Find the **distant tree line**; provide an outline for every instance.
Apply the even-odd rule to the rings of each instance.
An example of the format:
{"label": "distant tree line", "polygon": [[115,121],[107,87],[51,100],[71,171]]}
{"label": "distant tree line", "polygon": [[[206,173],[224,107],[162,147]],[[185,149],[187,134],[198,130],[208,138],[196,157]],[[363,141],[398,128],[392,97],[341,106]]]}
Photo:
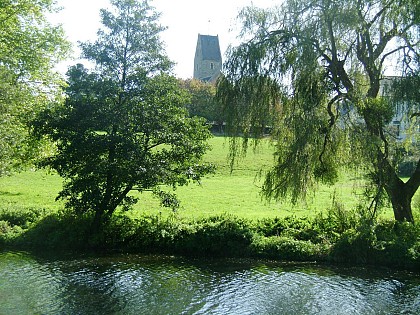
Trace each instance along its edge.
{"label": "distant tree line", "polygon": [[218,133],[223,133],[224,114],[222,105],[216,98],[216,86],[214,83],[204,82],[197,79],[189,79],[185,80],[180,80],[181,87],[186,90],[191,94],[191,99],[187,106],[188,111],[191,117],[197,116],[205,118],[208,124],[212,124],[213,126],[212,131]]}

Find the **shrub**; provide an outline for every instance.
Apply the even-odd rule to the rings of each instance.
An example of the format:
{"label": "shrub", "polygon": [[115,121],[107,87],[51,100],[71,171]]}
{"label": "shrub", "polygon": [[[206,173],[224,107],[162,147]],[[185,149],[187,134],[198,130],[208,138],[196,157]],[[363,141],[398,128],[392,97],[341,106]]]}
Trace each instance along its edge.
{"label": "shrub", "polygon": [[340,234],[349,229],[354,229],[358,225],[360,217],[356,213],[356,212],[345,209],[344,205],[334,199],[331,207],[327,209],[326,213],[321,213],[317,215],[314,222],[315,227],[325,233],[332,235],[336,235]]}
{"label": "shrub", "polygon": [[252,236],[252,232],[248,221],[231,216],[225,215],[205,218],[198,220],[193,220],[183,219],[173,215],[167,218],[160,216],[143,216],[137,219],[131,219],[123,215],[119,216],[115,216],[104,229],[97,244],[106,248],[123,248],[130,251],[170,253],[171,254],[181,254],[197,256],[234,256],[245,255],[251,242]]}
{"label": "shrub", "polygon": [[343,232],[332,247],[331,256],[332,261],[359,264],[385,265],[397,268],[403,267],[416,268],[420,268],[420,229],[418,225],[414,225],[406,222],[402,223],[394,221],[382,221],[368,225],[359,224],[355,229],[349,229]]}
{"label": "shrub", "polygon": [[136,250],[154,252],[169,252],[174,251],[174,240],[177,236],[178,232],[178,227],[181,223],[176,220],[176,217],[172,216],[166,218],[157,215],[155,216],[143,216],[134,220],[134,226],[131,228],[133,232],[128,235],[127,244],[131,250]]}
{"label": "shrub", "polygon": [[249,223],[245,220],[232,216],[226,215],[218,216],[201,219],[195,223],[195,227],[190,234],[185,235],[177,240],[177,248],[183,248],[181,252],[190,254],[210,256],[238,256],[246,254],[251,243],[253,235]]}
{"label": "shrub", "polygon": [[13,241],[12,245],[32,249],[32,248],[49,250],[52,249],[56,250],[77,249],[85,249],[89,248],[92,234],[91,231],[91,218],[84,216],[76,216],[69,212],[60,212],[47,215],[27,229],[22,231],[21,235]]}
{"label": "shrub", "polygon": [[100,234],[95,236],[95,242],[91,242],[91,244],[96,243],[96,246],[107,248],[129,248],[131,243],[135,236],[138,226],[138,220],[130,219],[129,217],[122,215],[114,215],[105,227],[100,233]]}
{"label": "shrub", "polygon": [[12,226],[19,226],[25,229],[29,227],[33,223],[38,221],[45,216],[46,210],[41,208],[25,207],[19,207],[15,206],[12,208],[10,207],[0,208],[0,221],[4,221],[8,222]]}
{"label": "shrub", "polygon": [[347,211],[343,216],[329,211],[326,216],[319,216],[314,220],[294,217],[267,219],[253,222],[230,215],[224,215],[202,218],[198,220],[182,218],[175,214],[168,217],[157,215],[144,215],[134,219],[128,217],[123,213],[117,214],[104,224],[101,230],[91,231],[93,217],[86,215],[76,215],[71,212],[61,212],[43,216],[40,211],[28,209],[17,213],[2,209],[0,223],[0,246],[12,246],[33,249],[92,250],[92,249],[187,255],[192,256],[229,257],[261,257],[273,259],[299,261],[310,261],[317,260],[349,263],[354,264],[373,264],[400,267],[420,268],[420,226],[407,223],[399,223],[392,220],[381,221],[357,219],[357,213]]}
{"label": "shrub", "polygon": [[275,236],[283,236],[298,239],[296,240],[310,241],[316,243],[322,242],[323,238],[320,232],[314,224],[314,221],[305,217],[298,218],[294,216],[291,216],[283,218],[272,218],[259,220],[256,224],[256,232],[266,237]]}
{"label": "shrub", "polygon": [[0,220],[0,246],[3,247],[5,246],[13,240],[22,233],[22,228],[19,226],[15,225],[11,225],[8,221]]}
{"label": "shrub", "polygon": [[376,263],[391,265],[395,267],[400,267],[405,265],[416,266],[420,267],[420,226],[405,222],[387,221],[382,221],[375,227],[376,241],[374,245]]}
{"label": "shrub", "polygon": [[355,229],[348,229],[342,233],[336,242],[332,247],[331,256],[332,260],[338,262],[358,264],[364,264],[370,262],[369,255],[372,251],[372,235],[369,233],[364,233]]}
{"label": "shrub", "polygon": [[280,236],[272,236],[268,237],[258,237],[254,238],[251,248],[254,255],[274,259],[298,261],[307,261],[316,259],[321,257],[324,253],[322,246],[314,244],[309,241],[296,240],[296,239]]}

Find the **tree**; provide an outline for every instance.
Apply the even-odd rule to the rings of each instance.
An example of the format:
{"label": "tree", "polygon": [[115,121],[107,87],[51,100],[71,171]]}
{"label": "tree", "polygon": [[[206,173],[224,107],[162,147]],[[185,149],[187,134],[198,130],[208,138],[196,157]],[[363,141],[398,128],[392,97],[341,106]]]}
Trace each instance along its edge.
{"label": "tree", "polygon": [[61,27],[51,26],[46,20],[46,14],[53,11],[53,1],[49,0],[28,1],[24,0],[0,0],[0,176],[7,174],[18,167],[27,163],[37,150],[38,144],[31,141],[28,136],[27,123],[39,109],[43,108],[50,100],[57,97],[57,86],[60,82],[60,77],[52,70],[55,64],[67,55],[69,45],[64,39],[64,34]]}
{"label": "tree", "polygon": [[164,29],[157,24],[158,15],[147,1],[113,0],[112,11],[101,10],[102,22],[105,28],[99,31],[97,42],[81,44],[85,58],[95,62],[96,68],[90,71],[80,64],[69,68],[65,103],[61,106],[44,111],[34,123],[34,135],[48,137],[56,143],[58,152],[44,160],[42,165],[52,167],[64,178],[65,184],[58,197],[66,200],[66,206],[80,213],[95,213],[94,228],[112,215],[119,205],[127,207],[138,201],[128,194],[133,190],[141,191],[158,188],[162,185],[176,186],[186,184],[193,179],[197,181],[212,168],[199,161],[208,147],[206,140],[211,136],[202,120],[189,118],[185,106],[188,101],[187,94],[180,88],[177,80],[167,74],[172,65],[164,53],[158,34]]}
{"label": "tree", "polygon": [[215,122],[221,125],[223,122],[222,109],[221,104],[215,99],[216,91],[216,86],[212,83],[208,83],[195,79],[189,79],[187,80],[181,80],[180,82],[182,87],[186,89],[191,95],[191,101],[187,108],[191,116],[196,116],[205,118],[209,123]]}
{"label": "tree", "polygon": [[[396,172],[403,146],[418,146],[419,142],[408,136],[406,143],[398,141],[390,123],[397,112],[392,95],[397,95],[398,89],[392,88],[386,96],[381,93],[386,68],[395,65],[396,75],[418,80],[420,5],[418,1],[376,0],[341,1],[335,0],[286,0],[282,6],[266,10],[250,7],[243,9],[240,15],[243,23],[241,35],[244,40],[239,46],[231,49],[225,65],[225,76],[218,82],[218,97],[225,103],[231,133],[259,137],[265,124],[272,126],[272,137],[276,142],[275,165],[266,175],[262,191],[267,198],[281,198],[289,196],[295,202],[320,181],[331,183],[335,181],[340,167],[355,166],[365,170],[371,184],[367,192],[371,202],[369,209],[375,212],[386,198],[391,202],[396,220],[413,222],[411,200],[420,185],[420,159],[416,164],[415,170],[406,182],[401,179]],[[418,113],[420,101],[417,95],[398,99],[406,108],[406,118],[412,125],[416,124],[414,113]]]}

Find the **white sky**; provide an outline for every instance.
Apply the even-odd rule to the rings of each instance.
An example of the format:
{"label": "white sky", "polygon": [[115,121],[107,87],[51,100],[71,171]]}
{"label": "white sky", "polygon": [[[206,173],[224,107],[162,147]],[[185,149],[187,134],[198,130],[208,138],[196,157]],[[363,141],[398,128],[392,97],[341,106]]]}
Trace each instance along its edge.
{"label": "white sky", "polygon": [[[160,35],[166,46],[166,51],[171,60],[177,63],[174,70],[176,76],[184,79],[192,77],[195,49],[198,34],[219,35],[222,56],[229,45],[235,42],[237,31],[234,22],[240,8],[252,4],[259,7],[269,7],[279,2],[274,0],[152,0],[151,4],[157,11],[162,13],[160,23],[169,28]],[[55,24],[62,24],[68,38],[74,45],[74,59],[64,63],[59,67],[60,71],[65,72],[68,66],[74,64],[80,53],[77,48],[77,41],[95,40],[97,31],[100,26],[99,9],[109,7],[109,0],[57,0],[57,5],[64,9],[49,18]]]}

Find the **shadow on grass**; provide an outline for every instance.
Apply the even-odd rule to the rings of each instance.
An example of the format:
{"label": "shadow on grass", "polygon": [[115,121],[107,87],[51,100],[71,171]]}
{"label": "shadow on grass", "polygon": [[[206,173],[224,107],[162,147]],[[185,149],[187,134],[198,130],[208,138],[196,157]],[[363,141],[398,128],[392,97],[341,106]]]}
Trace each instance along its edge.
{"label": "shadow on grass", "polygon": [[17,196],[21,196],[23,194],[19,192],[18,193],[14,193],[6,191],[0,191],[0,196],[13,197]]}

